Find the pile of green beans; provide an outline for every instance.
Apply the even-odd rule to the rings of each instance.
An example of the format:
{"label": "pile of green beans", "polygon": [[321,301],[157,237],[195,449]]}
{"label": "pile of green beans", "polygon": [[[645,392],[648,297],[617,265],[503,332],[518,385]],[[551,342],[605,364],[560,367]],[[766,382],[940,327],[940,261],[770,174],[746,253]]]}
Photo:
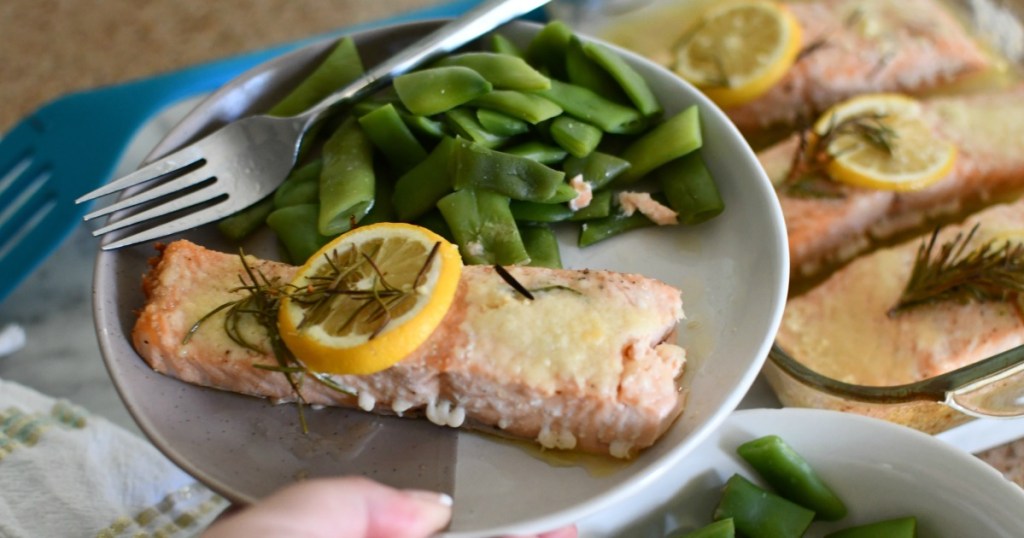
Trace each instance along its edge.
{"label": "pile of green beans", "polygon": [[[398,77],[389,88],[320,123],[305,137],[297,166],[272,196],[218,224],[227,237],[240,241],[265,224],[275,232],[292,262],[302,262],[332,238],[358,225],[384,221],[404,221],[426,226],[458,244],[466,264],[562,266],[553,226],[578,226],[580,246],[587,246],[626,231],[655,224],[639,210],[628,217],[619,207],[617,193],[629,189],[655,191],[655,200],[677,212],[679,224],[694,225],[722,213],[724,202],[699,153],[702,141],[699,113],[695,105],[668,117],[645,79],[611,48],[579,39],[565,24],[555,21],[544,26],[522,50],[498,33],[476,49],[453,53],[423,68]],[[363,73],[362,61],[352,38],[341,39],[314,71],[268,112],[281,116],[299,113]],[[581,178],[593,195],[588,205],[569,203],[577,197]]]}
{"label": "pile of green beans", "polygon": [[[737,535],[753,538],[797,538],[805,535],[814,520],[839,521],[847,515],[847,507],[802,456],[779,436],[769,435],[741,444],[736,452],[772,490],[762,488],[738,473],[731,476],[724,486],[721,498],[713,513],[713,523],[694,530],[680,529],[670,534],[667,538],[731,538]],[[828,534],[825,538],[912,538],[916,536],[917,522],[916,517],[908,516],[859,525]]]}

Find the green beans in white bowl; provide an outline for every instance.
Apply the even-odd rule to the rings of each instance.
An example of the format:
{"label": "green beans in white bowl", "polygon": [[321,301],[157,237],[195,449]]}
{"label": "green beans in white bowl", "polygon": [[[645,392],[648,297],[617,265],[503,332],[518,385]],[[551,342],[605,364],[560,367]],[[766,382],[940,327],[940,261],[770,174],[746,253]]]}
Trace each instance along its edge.
{"label": "green beans in white bowl", "polygon": [[[320,127],[318,144],[336,145],[344,158],[314,164],[320,145],[311,145],[289,188],[275,196],[304,202],[290,205],[299,218],[275,229],[305,234],[304,225],[343,227],[393,217],[378,203],[377,171],[386,171],[392,180],[391,209],[422,225],[447,226],[458,243],[457,228],[478,218],[467,207],[520,232],[517,240],[483,244],[481,263],[515,262],[486,256],[508,254],[574,269],[606,269],[654,277],[681,289],[687,318],[675,336],[687,352],[686,374],[678,382],[688,401],[683,414],[656,444],[626,463],[597,465],[585,459],[564,463],[485,434],[442,429],[415,421],[375,417],[340,409],[321,409],[309,414],[311,434],[302,434],[293,409],[242,396],[197,388],[151,372],[134,351],[127,336],[142,298],[138,280],[154,250],[150,244],[99,254],[96,270],[96,315],[104,357],[116,386],[143,431],[178,465],[231,500],[249,503],[301,477],[358,473],[401,487],[439,487],[423,477],[449,477],[455,504],[449,536],[488,536],[539,532],[586,519],[601,511],[623,509],[660,474],[692,463],[686,456],[733,411],[757,376],[777,329],[787,292],[788,262],[783,218],[770,183],[738,131],[712,103],[673,74],[636,55],[578,35],[577,46],[616,54],[610,65],[627,66],[650,92],[633,88],[635,102],[624,88],[612,112],[587,117],[587,108],[559,97],[572,82],[551,74],[551,68],[528,62],[511,83],[527,87],[500,88],[509,81],[479,80],[464,70],[489,70],[478,56],[460,54],[515,50],[526,51],[545,25],[517,21],[433,66],[464,79],[464,103],[438,113],[439,104],[423,95],[381,94]],[[155,158],[237,117],[278,107],[338,46],[327,40],[253,69],[206,99],[166,136],[149,157]],[[593,206],[616,210],[619,191],[649,192],[652,201],[679,214],[680,225],[646,225],[581,246],[582,223],[613,217],[566,206],[577,194],[569,180],[590,174]],[[237,242],[213,225],[192,231],[182,237],[213,249],[287,261],[297,258],[262,218],[256,230]],[[660,174],[690,173],[695,169],[712,183],[722,209],[691,220],[674,206]],[[350,36],[363,66],[374,64],[440,24],[434,21],[379,28]],[[311,198],[324,168],[360,162],[352,190],[336,193],[342,210],[326,218]],[[549,182],[482,184],[485,174],[513,169],[548,178]],[[428,171],[454,154],[474,172],[446,177]],[[649,148],[663,150],[665,141],[676,148],[653,160]],[[617,160],[631,160],[631,172],[616,169]],[[594,163],[586,160],[596,152],[609,156]],[[403,127],[411,132],[422,152],[409,142]],[[393,144],[373,144],[380,133]],[[371,196],[366,175],[375,173]]]}

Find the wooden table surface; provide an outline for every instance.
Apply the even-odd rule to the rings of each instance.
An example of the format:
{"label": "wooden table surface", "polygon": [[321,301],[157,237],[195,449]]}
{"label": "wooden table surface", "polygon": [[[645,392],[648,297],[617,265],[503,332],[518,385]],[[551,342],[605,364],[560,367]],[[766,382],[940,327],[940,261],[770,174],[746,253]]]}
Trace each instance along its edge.
{"label": "wooden table surface", "polygon": [[[362,22],[436,4],[436,0],[12,0],[0,0],[0,132],[6,131],[19,119],[47,101],[64,93],[133,79]],[[984,452],[978,456],[1024,486],[1024,439]]]}

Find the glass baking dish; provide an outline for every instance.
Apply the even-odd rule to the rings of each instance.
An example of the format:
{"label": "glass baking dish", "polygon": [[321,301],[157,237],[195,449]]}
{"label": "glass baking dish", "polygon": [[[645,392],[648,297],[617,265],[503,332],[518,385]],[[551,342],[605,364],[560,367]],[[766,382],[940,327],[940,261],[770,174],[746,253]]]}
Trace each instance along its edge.
{"label": "glass baking dish", "polygon": [[[941,432],[978,417],[1012,417],[1024,415],[1024,346],[1012,349],[952,371],[907,384],[888,386],[857,385],[825,376],[812,370],[777,345],[771,351],[762,373],[784,405],[835,409],[874,416],[931,433]],[[1006,69],[1024,72],[1024,0],[942,0],[956,14],[975,37],[1007,63]],[[638,20],[653,17],[664,4],[683,4],[697,8],[710,0],[557,0],[549,6],[549,16],[565,20],[580,30],[602,36],[625,16]],[[652,57],[663,64],[666,58]],[[637,42],[646,42],[646,38],[637,37]]]}
{"label": "glass baking dish", "polygon": [[[803,364],[776,343],[762,372],[783,405],[834,409],[873,416],[912,427],[930,433],[939,433],[975,418],[1006,418],[1024,416],[1024,346],[1012,348],[980,361],[931,377],[910,383],[888,386],[873,386],[853,384],[820,374]],[[956,11],[976,37],[1009,63],[1008,69],[1024,70],[1024,0],[948,0],[948,4]]]}

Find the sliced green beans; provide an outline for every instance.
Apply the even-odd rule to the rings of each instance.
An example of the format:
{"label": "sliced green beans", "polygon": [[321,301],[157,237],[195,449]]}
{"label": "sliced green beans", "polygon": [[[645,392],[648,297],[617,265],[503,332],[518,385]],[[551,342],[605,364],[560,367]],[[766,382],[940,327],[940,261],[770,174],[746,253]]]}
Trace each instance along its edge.
{"label": "sliced green beans", "polygon": [[460,66],[443,66],[416,71],[396,77],[393,84],[402,103],[411,113],[428,116],[444,112],[474,99],[491,91],[493,86],[482,76],[472,69]]}
{"label": "sliced green beans", "polygon": [[[646,177],[657,179],[641,184],[679,213],[682,223],[693,224],[721,213],[721,198],[702,160],[688,155],[701,144],[699,120],[695,107],[663,121],[661,105],[641,75],[613,48],[580,39],[566,24],[556,21],[546,25],[522,46],[496,34],[480,50],[464,49],[439,59],[430,66],[396,77],[391,86],[320,121],[305,135],[296,168],[274,195],[218,224],[225,234],[239,241],[266,221],[278,233],[293,260],[329,238],[361,224],[395,219],[429,226],[458,242],[467,263],[529,263],[553,267],[560,264],[555,227],[575,226],[580,230],[578,245],[587,245],[654,223],[640,213],[627,217],[613,207],[621,188]],[[321,64],[270,111],[277,114],[299,113],[362,74],[363,66],[353,41],[345,38],[326,54]]]}
{"label": "sliced green beans", "polygon": [[917,517],[910,516],[885,520],[848,528],[825,535],[825,538],[915,538],[917,534]]}
{"label": "sliced green beans", "polygon": [[358,121],[364,132],[373,144],[387,159],[397,172],[405,172],[427,157],[427,152],[416,138],[393,104],[389,103],[375,109],[360,117]]}
{"label": "sliced green beans", "polygon": [[368,212],[374,201],[375,184],[372,145],[355,120],[349,117],[323,145],[323,166],[320,176],[320,203],[318,223],[318,229],[321,234],[331,236],[342,233],[350,229]]}
{"label": "sliced green beans", "polygon": [[465,189],[457,191],[442,198],[437,205],[458,245],[463,258],[469,264],[510,265],[528,263],[530,259],[509,208],[509,198],[488,190]]}
{"label": "sliced green beans", "polygon": [[356,79],[363,74],[363,65],[354,42],[351,38],[342,38],[312,73],[308,76],[286,96],[268,111],[268,114],[278,116],[290,116],[299,114]]}
{"label": "sliced green beans", "polygon": [[436,63],[440,66],[461,66],[470,68],[476,71],[496,88],[527,91],[547,89],[550,85],[550,80],[531,66],[521,58],[512,55],[483,52],[471,52],[448,56]]}
{"label": "sliced green beans", "polygon": [[626,185],[637,181],[656,168],[673,160],[683,156],[701,147],[702,141],[698,108],[693,105],[650,130],[626,147],[620,156],[632,164],[629,168],[616,180],[615,185]]}
{"label": "sliced green beans", "polygon": [[659,167],[654,174],[667,198],[669,206],[677,212],[679,223],[689,225],[701,223],[721,214],[724,209],[724,202],[699,152],[693,152]]}
{"label": "sliced green beans", "polygon": [[555,195],[564,178],[564,174],[530,159],[491,150],[481,145],[458,139],[453,154],[452,182],[456,189],[484,189],[496,192],[516,200],[543,201]]}
{"label": "sliced green beans", "polygon": [[814,512],[782,497],[759,487],[740,475],[736,473],[727,481],[720,501],[713,514],[714,520],[732,518],[736,529],[741,534],[750,538],[800,538],[814,519]]}
{"label": "sliced green beans", "polygon": [[305,261],[330,240],[330,236],[319,233],[318,228],[319,208],[317,204],[298,204],[274,210],[266,219],[267,224],[276,234],[284,247],[290,261],[297,264]]}
{"label": "sliced green beans", "polygon": [[670,534],[665,538],[735,538],[735,526],[732,518],[726,518],[711,523],[698,529],[691,531],[677,531]]}
{"label": "sliced green beans", "polygon": [[847,510],[844,504],[814,470],[806,460],[778,436],[769,435],[744,443],[737,448],[737,453],[754,468],[763,479],[783,496],[812,510],[822,519],[832,521],[845,517]]}

